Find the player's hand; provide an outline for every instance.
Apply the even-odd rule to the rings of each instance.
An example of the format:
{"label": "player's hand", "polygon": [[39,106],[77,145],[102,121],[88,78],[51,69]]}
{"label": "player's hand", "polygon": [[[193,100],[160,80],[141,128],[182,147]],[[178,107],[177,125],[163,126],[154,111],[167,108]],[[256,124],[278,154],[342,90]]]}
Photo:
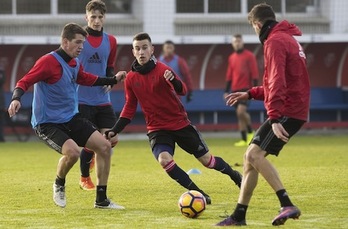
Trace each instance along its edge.
{"label": "player's hand", "polygon": [[16,100],[13,100],[10,104],[8,110],[9,116],[12,117],[18,112],[21,107],[21,105],[20,101]]}
{"label": "player's hand", "polygon": [[166,70],[163,76],[164,76],[164,78],[168,81],[172,81],[175,77],[175,76],[172,71],[168,70]]}
{"label": "player's hand", "polygon": [[226,97],[230,94],[226,92],[223,94],[223,100],[226,101],[227,100]]}
{"label": "player's hand", "polygon": [[104,136],[107,140],[109,140],[115,136],[118,135],[114,132],[113,131],[112,129],[109,130],[105,131]]}
{"label": "player's hand", "polygon": [[108,140],[111,144],[111,146],[112,148],[117,145],[118,141],[118,134],[114,135],[114,136],[109,138]]}
{"label": "player's hand", "polygon": [[112,90],[112,86],[110,85],[104,85],[103,88],[104,92],[107,93],[111,91]]}
{"label": "player's hand", "polygon": [[116,80],[119,82],[121,82],[125,80],[127,73],[126,71],[119,71],[115,76]]}
{"label": "player's hand", "polygon": [[234,92],[229,94],[225,97],[226,101],[226,105],[231,106],[232,106],[238,102],[238,101],[247,100],[249,96],[247,92]]}
{"label": "player's hand", "polygon": [[288,133],[284,128],[281,123],[273,123],[272,125],[272,129],[277,138],[287,143],[289,140],[289,135]]}

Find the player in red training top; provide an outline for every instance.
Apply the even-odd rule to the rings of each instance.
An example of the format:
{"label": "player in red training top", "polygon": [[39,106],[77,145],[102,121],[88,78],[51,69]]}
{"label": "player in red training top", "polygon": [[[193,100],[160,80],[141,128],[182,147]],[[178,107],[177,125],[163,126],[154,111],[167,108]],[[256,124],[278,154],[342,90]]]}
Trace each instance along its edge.
{"label": "player in red training top", "polygon": [[[230,55],[228,61],[228,66],[226,76],[226,87],[224,97],[225,98],[231,90],[234,92],[246,91],[253,86],[257,86],[259,76],[256,59],[254,55],[251,51],[244,49],[244,45],[242,35],[237,34],[232,37],[232,46],[235,52]],[[253,132],[251,124],[251,119],[250,115],[247,110],[249,104],[249,100],[244,100],[236,103],[234,106],[236,110],[236,114],[238,119],[238,124],[242,139],[234,144],[236,146],[247,146],[251,140],[253,136]]]}
{"label": "player in red training top", "polygon": [[175,46],[173,41],[169,40],[168,40],[164,42],[162,49],[162,54],[159,58],[160,61],[170,67],[180,78],[186,85],[187,89],[186,102],[190,102],[192,99],[192,90],[193,92],[192,83],[192,79],[189,68],[184,58],[181,57],[175,53]]}
{"label": "player in red training top", "polygon": [[289,141],[292,136],[298,132],[307,119],[309,110],[310,92],[310,88],[309,77],[306,66],[306,57],[301,46],[293,36],[300,36],[302,33],[297,26],[286,21],[277,22],[274,11],[271,6],[264,3],[253,6],[247,18],[259,37],[264,49],[264,53],[265,69],[263,79],[263,86],[254,87],[246,92],[240,92],[232,93],[227,96],[227,104],[232,105],[240,100],[251,99],[263,100],[267,112],[268,118],[256,132],[254,137],[244,156],[244,168],[242,185],[238,200],[237,206],[231,216],[217,224],[217,226],[235,226],[246,225],[246,212],[254,190],[258,181],[259,174],[261,174],[275,192],[279,200],[281,206],[280,213],[273,220],[271,224],[275,226],[284,224],[287,219],[291,218],[295,219],[302,215],[300,211],[291,201],[279,177],[278,173],[274,167],[266,157],[268,155],[273,155],[278,156],[284,145]]}
{"label": "player in red training top", "polygon": [[125,82],[125,91],[126,101],[119,118],[112,130],[106,132],[106,137],[112,137],[122,131],[126,125],[130,123],[136,111],[138,101],[145,116],[149,140],[153,154],[160,164],[170,177],[188,190],[196,190],[202,193],[206,198],[208,204],[212,203],[210,197],[198,187],[190,178],[187,173],[178,166],[173,159],[175,144],[187,152],[195,156],[202,164],[208,168],[217,170],[227,175],[234,181],[236,185],[240,186],[242,177],[239,172],[232,169],[222,158],[211,155],[206,144],[199,133],[194,126],[190,124],[190,121],[178,95],[185,95],[186,91],[186,87],[177,75],[166,65],[157,60],[153,55],[154,50],[150,36],[146,33],[139,33],[134,36],[133,41],[133,54],[136,59],[132,65],[132,69],[127,75]]}

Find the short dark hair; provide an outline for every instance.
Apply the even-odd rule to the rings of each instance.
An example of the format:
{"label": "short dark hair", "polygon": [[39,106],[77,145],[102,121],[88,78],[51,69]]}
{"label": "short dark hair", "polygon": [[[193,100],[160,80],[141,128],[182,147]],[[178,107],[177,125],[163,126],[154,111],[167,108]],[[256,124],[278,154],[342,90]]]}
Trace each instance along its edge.
{"label": "short dark hair", "polygon": [[248,20],[250,24],[256,21],[260,22],[262,24],[269,20],[276,20],[276,17],[273,9],[272,6],[265,3],[261,3],[256,5],[255,5],[251,10],[248,15]]}
{"label": "short dark hair", "polygon": [[242,35],[240,34],[234,34],[233,37],[236,38],[242,39]]}
{"label": "short dark hair", "polygon": [[133,41],[135,41],[147,40],[151,43],[152,42],[150,37],[148,33],[142,32],[140,33],[139,33],[135,35],[134,34]]}
{"label": "short dark hair", "polygon": [[166,44],[175,45],[173,41],[171,40],[167,40],[163,43]]}
{"label": "short dark hair", "polygon": [[86,6],[86,12],[90,12],[92,11],[99,10],[101,14],[105,14],[107,10],[106,6],[104,2],[100,0],[92,0],[88,2]]}
{"label": "short dark hair", "polygon": [[76,34],[80,34],[84,36],[85,37],[87,37],[88,34],[86,30],[81,26],[75,23],[69,23],[65,25],[62,31],[61,36],[62,39],[66,38],[67,39],[70,41],[74,39]]}

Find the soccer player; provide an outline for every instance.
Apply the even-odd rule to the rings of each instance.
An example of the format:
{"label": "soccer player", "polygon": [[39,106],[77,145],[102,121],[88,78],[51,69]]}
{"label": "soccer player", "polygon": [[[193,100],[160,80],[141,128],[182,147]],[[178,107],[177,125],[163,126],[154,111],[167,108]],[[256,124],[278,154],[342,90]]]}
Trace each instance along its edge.
{"label": "soccer player", "polygon": [[280,202],[281,209],[279,214],[272,221],[272,225],[283,225],[288,218],[297,219],[301,214],[300,209],[294,206],[287,193],[274,166],[265,157],[269,155],[273,155],[278,156],[282,148],[301,127],[306,122],[309,110],[309,106],[310,88],[309,77],[306,67],[306,57],[301,46],[293,36],[299,36],[302,34],[297,26],[286,21],[277,22],[274,11],[271,6],[264,3],[253,6],[247,18],[259,37],[264,49],[264,54],[265,70],[263,80],[263,86],[254,87],[246,92],[237,92],[229,94],[226,99],[228,105],[232,105],[241,100],[252,99],[263,100],[268,114],[268,118],[256,132],[251,143],[247,149],[244,158],[244,162],[243,181],[237,205],[231,216],[217,224],[219,226],[233,226],[246,225],[246,214],[248,206],[254,190],[257,184],[259,174],[261,174],[275,192]]}
{"label": "soccer player", "polygon": [[162,54],[159,58],[159,60],[171,68],[181,79],[186,85],[187,89],[186,102],[190,102],[192,99],[192,94],[193,88],[192,83],[192,79],[189,68],[185,59],[181,57],[175,53],[175,45],[173,41],[169,40],[168,40],[164,42],[162,49]]}
{"label": "soccer player", "polygon": [[[241,34],[235,34],[232,39],[232,45],[234,52],[229,57],[228,62],[228,66],[226,74],[226,86],[224,96],[224,99],[232,89],[234,93],[235,92],[246,91],[253,86],[257,86],[259,75],[257,65],[256,58],[252,52],[244,48],[244,43]],[[237,120],[238,118],[238,124],[242,139],[234,144],[236,146],[247,146],[250,142],[253,136],[253,131],[251,123],[251,119],[250,115],[247,110],[249,104],[248,100],[242,100],[237,102],[234,106],[236,110]]]}
{"label": "soccer player", "polygon": [[[103,27],[105,19],[106,7],[105,3],[100,0],[92,0],[86,4],[86,16],[88,36],[84,44],[84,48],[78,57],[84,67],[85,71],[92,73],[101,77],[114,77],[114,67],[116,56],[117,43],[116,38],[112,35],[108,34],[103,31]],[[96,126],[101,133],[103,134],[106,129],[110,129],[116,122],[116,117],[110,101],[110,92],[111,87],[106,88],[101,86],[95,87],[83,86],[79,86],[78,90],[79,108],[79,112]],[[90,177],[90,167],[93,168],[94,162],[94,152],[87,148],[83,148],[80,157],[80,165],[81,175],[79,183],[82,190],[95,190],[95,186]]]}
{"label": "soccer player", "polygon": [[106,208],[123,209],[123,207],[114,203],[107,198],[107,185],[110,167],[110,156],[111,143],[117,142],[117,136],[108,142],[93,124],[86,119],[82,118],[78,111],[77,84],[92,86],[111,85],[115,84],[125,77],[125,72],[118,73],[115,77],[102,78],[92,74],[85,72],[77,57],[83,49],[83,44],[87,35],[86,30],[74,23],[68,23],[63,29],[61,36],[61,43],[60,48],[41,57],[24,77],[18,81],[13,92],[12,101],[8,109],[10,117],[14,116],[21,107],[20,98],[33,84],[34,86],[34,93],[32,107],[32,118],[31,122],[37,136],[50,147],[62,155],[58,163],[57,170],[57,176],[53,186],[53,199],[56,205],[62,207],[66,207],[65,184],[66,175],[77,161],[80,155],[80,150],[79,146],[88,148],[96,152],[96,160],[97,186],[95,208]]}
{"label": "soccer player", "polygon": [[186,91],[186,86],[172,70],[171,68],[157,60],[153,54],[154,50],[150,36],[146,33],[139,33],[134,36],[133,41],[133,54],[135,59],[125,81],[125,93],[126,101],[119,118],[115,125],[111,131],[106,131],[106,136],[109,138],[121,132],[131,121],[136,111],[138,101],[142,109],[146,120],[150,145],[154,156],[170,177],[188,190],[196,190],[202,193],[206,198],[208,204],[212,203],[209,195],[202,191],[190,178],[175,162],[173,158],[174,154],[175,144],[187,152],[193,155],[205,166],[210,169],[214,169],[229,176],[233,180],[236,185],[240,186],[242,177],[240,173],[232,169],[222,158],[211,155],[206,144],[199,133],[194,126],[190,124],[190,121],[178,95],[185,95]]}

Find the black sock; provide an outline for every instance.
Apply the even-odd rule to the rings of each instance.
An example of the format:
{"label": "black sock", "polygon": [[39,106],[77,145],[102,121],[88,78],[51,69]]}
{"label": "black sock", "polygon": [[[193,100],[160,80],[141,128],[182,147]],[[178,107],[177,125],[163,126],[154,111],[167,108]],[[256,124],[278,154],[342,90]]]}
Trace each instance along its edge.
{"label": "black sock", "polygon": [[96,202],[103,202],[106,198],[107,200],[106,190],[107,192],[107,186],[105,185],[97,185],[96,188]]}
{"label": "black sock", "polygon": [[247,205],[243,205],[238,203],[234,211],[231,216],[231,218],[239,222],[245,220],[247,208],[249,207]]}
{"label": "black sock", "polygon": [[253,131],[252,127],[250,126],[252,125],[247,125],[247,131],[248,133],[252,133]]}
{"label": "black sock", "polygon": [[277,191],[276,194],[277,195],[281,205],[281,207],[290,206],[294,206],[291,201],[285,189],[284,189]]}
{"label": "black sock", "polygon": [[90,175],[90,171],[89,173],[90,168],[90,164],[95,153],[87,151],[84,149],[82,149],[80,156],[80,166],[81,176],[84,177],[89,177]]}
{"label": "black sock", "polygon": [[195,190],[200,192],[204,195],[208,195],[205,193],[200,189],[198,187],[190,178],[188,174],[184,171],[173,161],[170,161],[164,168],[165,170],[170,177],[177,182],[182,186],[188,190]]}
{"label": "black sock", "polygon": [[247,141],[247,135],[246,131],[241,131],[241,134],[242,140]]}
{"label": "black sock", "polygon": [[240,173],[232,169],[231,166],[226,163],[222,158],[214,156],[211,156],[215,158],[215,165],[213,168],[218,171],[219,171],[224,174],[228,175],[234,181],[236,185],[240,188],[241,186],[242,177],[241,177]]}
{"label": "black sock", "polygon": [[57,175],[55,182],[56,185],[65,186],[65,178],[61,178]]}

